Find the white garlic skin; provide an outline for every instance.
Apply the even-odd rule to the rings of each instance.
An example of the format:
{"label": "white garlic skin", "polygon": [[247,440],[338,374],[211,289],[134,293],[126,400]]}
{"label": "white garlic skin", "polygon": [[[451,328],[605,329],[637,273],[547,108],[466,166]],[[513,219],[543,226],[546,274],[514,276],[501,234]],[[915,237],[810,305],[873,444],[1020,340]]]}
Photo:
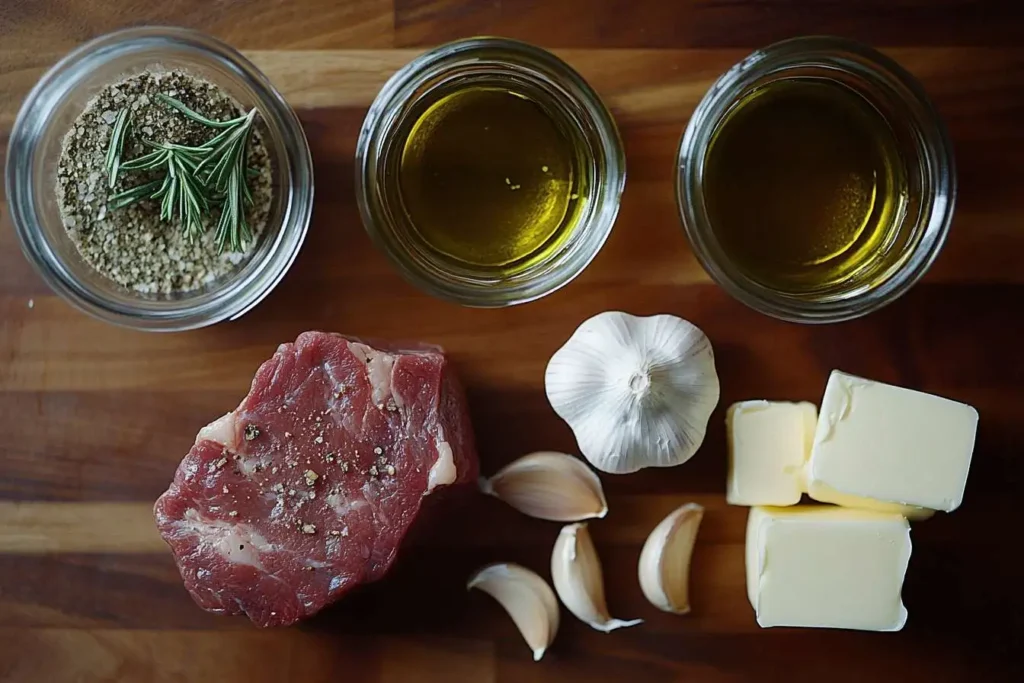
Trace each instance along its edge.
{"label": "white garlic skin", "polygon": [[690,612],[689,585],[690,564],[698,530],[704,513],[704,507],[694,503],[687,503],[666,516],[651,532],[642,549],[638,566],[638,577],[642,591],[649,602],[663,611],[678,614],[686,614]]}
{"label": "white garlic skin", "polygon": [[573,615],[596,630],[607,633],[622,628],[634,626],[643,623],[642,619],[621,620],[613,617],[609,614],[606,602],[602,569],[597,552],[585,522],[564,526],[557,537],[552,553],[551,564],[552,581],[558,597]]}
{"label": "white garlic skin", "polygon": [[476,588],[490,595],[501,604],[509,614],[532,651],[535,661],[540,661],[557,634],[560,618],[557,598],[549,584],[534,571],[513,563],[495,563],[481,568],[467,582],[467,590]]}
{"label": "white garlic skin", "polygon": [[640,317],[613,311],[599,314],[582,323],[566,343],[550,358],[545,377],[546,394],[553,409],[572,428],[583,456],[596,468],[607,473],[630,473],[648,467],[672,467],[691,459],[705,438],[708,421],[719,400],[720,389],[711,345],[706,335],[692,323],[671,315]]}
{"label": "white garlic skin", "polygon": [[564,522],[572,522],[604,517],[608,512],[608,506],[599,477],[583,460],[563,453],[547,451],[542,451],[526,455],[512,462],[488,479],[480,479],[480,487],[483,493],[497,497],[522,513],[536,518]]}

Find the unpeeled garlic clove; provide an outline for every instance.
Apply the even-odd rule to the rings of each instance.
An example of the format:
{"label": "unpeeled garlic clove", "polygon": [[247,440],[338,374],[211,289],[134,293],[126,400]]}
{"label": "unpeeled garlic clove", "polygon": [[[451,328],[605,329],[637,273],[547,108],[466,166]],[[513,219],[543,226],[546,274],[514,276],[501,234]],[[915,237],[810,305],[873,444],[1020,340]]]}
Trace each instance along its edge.
{"label": "unpeeled garlic clove", "polygon": [[481,568],[467,581],[467,590],[476,588],[490,595],[502,605],[509,614],[532,650],[535,661],[539,661],[554,639],[559,625],[559,610],[557,600],[551,588],[546,581],[533,571],[513,563],[495,563]]}
{"label": "unpeeled garlic clove", "polygon": [[689,568],[697,532],[705,509],[698,504],[687,503],[671,513],[655,527],[644,544],[640,557],[638,570],[640,586],[644,594],[653,605],[664,611],[679,614],[685,614],[691,611],[688,596]]}
{"label": "unpeeled garlic clove", "polygon": [[502,500],[521,512],[530,516],[551,521],[570,522],[603,517],[607,514],[607,504],[600,479],[582,460],[566,454],[555,452],[535,452],[515,460],[490,478],[481,480],[481,490]]}
{"label": "unpeeled garlic clove", "polygon": [[551,563],[553,583],[558,596],[569,611],[582,621],[599,631],[605,632],[642,623],[642,619],[622,620],[611,618],[606,603],[601,566],[597,553],[585,524],[577,523],[563,527],[555,543]]}

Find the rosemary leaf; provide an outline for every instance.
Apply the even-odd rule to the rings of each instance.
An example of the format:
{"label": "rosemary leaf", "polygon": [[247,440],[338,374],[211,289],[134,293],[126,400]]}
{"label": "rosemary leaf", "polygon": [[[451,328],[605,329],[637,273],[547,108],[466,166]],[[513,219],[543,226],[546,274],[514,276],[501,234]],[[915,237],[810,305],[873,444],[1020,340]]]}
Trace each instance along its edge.
{"label": "rosemary leaf", "polygon": [[180,178],[179,185],[180,189],[178,218],[189,238],[195,240],[203,235],[202,214],[210,208],[197,185],[194,177],[183,165],[179,157],[175,161]]}
{"label": "rosemary leaf", "polygon": [[241,249],[238,238],[237,229],[244,217],[240,214],[238,201],[229,192],[226,196],[218,224],[215,239],[221,252],[228,247],[236,251]]}
{"label": "rosemary leaf", "polygon": [[159,189],[150,196],[151,199],[160,199],[163,195],[163,193],[168,191],[170,186],[171,178],[169,175],[165,175]]}
{"label": "rosemary leaf", "polygon": [[160,188],[162,181],[156,180],[151,182],[131,188],[111,196],[108,202],[109,208],[114,210],[126,207],[141,199],[148,197],[152,198],[152,193]]}
{"label": "rosemary leaf", "polygon": [[118,114],[113,127],[106,155],[105,164],[108,175],[109,187],[114,188],[119,173],[125,140],[130,124],[129,109],[122,109]]}
{"label": "rosemary leaf", "polygon": [[174,202],[178,194],[179,181],[177,177],[170,173],[167,177],[171,179],[162,197],[160,219],[169,222],[173,219]]}
{"label": "rosemary leaf", "polygon": [[240,178],[238,174],[232,173],[228,181],[229,186],[215,237],[221,252],[228,246],[234,251],[242,251],[251,239],[251,234],[240,199],[241,190],[239,186]]}
{"label": "rosemary leaf", "polygon": [[226,128],[208,141],[203,146],[212,149],[218,146],[228,137],[234,132],[234,128]]}
{"label": "rosemary leaf", "polygon": [[246,206],[252,206],[254,202],[253,197],[246,181],[245,181],[244,176],[240,183],[242,192],[243,201]]}
{"label": "rosemary leaf", "polygon": [[166,150],[159,148],[154,151],[121,164],[120,166],[121,170],[154,170],[166,165]]}
{"label": "rosemary leaf", "polygon": [[192,110],[179,101],[160,92],[157,97],[160,101],[183,113],[186,117],[210,127],[217,128],[229,128],[239,123],[247,117],[243,116],[226,121],[218,121],[212,120]]}

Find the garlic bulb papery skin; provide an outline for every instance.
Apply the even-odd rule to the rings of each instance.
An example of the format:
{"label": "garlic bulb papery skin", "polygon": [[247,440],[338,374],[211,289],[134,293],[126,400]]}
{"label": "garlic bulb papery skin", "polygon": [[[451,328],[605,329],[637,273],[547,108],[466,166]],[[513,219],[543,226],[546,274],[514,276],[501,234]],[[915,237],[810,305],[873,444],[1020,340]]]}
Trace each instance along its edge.
{"label": "garlic bulb papery skin", "polygon": [[616,629],[641,624],[643,619],[625,620],[615,619],[609,615],[605,595],[602,571],[599,558],[585,522],[563,526],[554,545],[551,562],[552,579],[556,593],[568,610],[582,621],[595,629],[606,633]]}
{"label": "garlic bulb papery skin", "polygon": [[610,473],[630,473],[646,467],[668,467],[680,464],[692,457],[704,440],[709,418],[718,402],[720,390],[711,344],[705,334],[690,322],[668,314],[640,318],[621,312],[604,312],[585,321],[551,359],[546,369],[545,384],[548,399],[555,412],[572,427],[582,455],[599,470]]}
{"label": "garlic bulb papery skin", "polygon": [[467,591],[476,588],[492,596],[508,612],[533,653],[534,661],[539,661],[556,636],[560,619],[557,599],[552,589],[544,579],[531,570],[514,563],[495,563],[481,568],[467,581]]}
{"label": "garlic bulb papery skin", "polygon": [[488,479],[482,479],[479,484],[483,492],[498,498],[523,513],[536,518],[562,522],[572,522],[604,517],[609,509],[600,480],[587,464],[580,459],[564,453],[544,451],[529,454],[515,460]]}
{"label": "garlic bulb papery skin", "polygon": [[689,568],[698,529],[705,509],[696,503],[687,503],[671,513],[655,527],[646,541],[641,553],[638,568],[639,583],[646,598],[655,606],[664,611],[683,615],[690,611],[689,594]]}

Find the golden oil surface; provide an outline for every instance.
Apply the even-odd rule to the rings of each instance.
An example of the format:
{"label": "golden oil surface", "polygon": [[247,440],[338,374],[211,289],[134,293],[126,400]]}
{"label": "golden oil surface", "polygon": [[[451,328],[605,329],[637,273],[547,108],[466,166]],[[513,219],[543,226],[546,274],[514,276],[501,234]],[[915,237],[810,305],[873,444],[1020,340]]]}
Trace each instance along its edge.
{"label": "golden oil surface", "polygon": [[449,92],[424,108],[411,127],[403,143],[399,174],[399,190],[407,216],[424,242],[437,252],[463,263],[507,273],[536,262],[554,249],[569,235],[576,221],[585,180],[581,177],[579,151],[564,127],[538,102],[510,89],[478,86]]}
{"label": "golden oil surface", "polygon": [[856,92],[839,83],[820,79],[787,79],[762,86],[734,105],[713,136],[706,155],[703,185],[712,230],[729,258],[751,278],[772,289],[793,293],[809,293],[872,271],[898,230],[905,203],[905,172],[896,140],[884,117]]}

